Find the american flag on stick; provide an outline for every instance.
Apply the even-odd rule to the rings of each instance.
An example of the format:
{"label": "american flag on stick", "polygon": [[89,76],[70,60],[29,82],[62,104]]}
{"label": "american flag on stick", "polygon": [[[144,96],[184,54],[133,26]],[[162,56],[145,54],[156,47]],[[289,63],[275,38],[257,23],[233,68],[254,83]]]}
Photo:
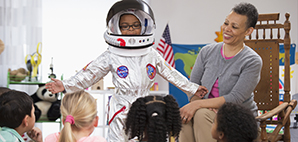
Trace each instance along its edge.
{"label": "american flag on stick", "polygon": [[171,44],[172,44],[171,41],[169,29],[168,23],[163,33],[159,43],[158,44],[157,48],[156,48],[158,51],[167,62],[174,68],[175,68],[175,64],[173,50]]}

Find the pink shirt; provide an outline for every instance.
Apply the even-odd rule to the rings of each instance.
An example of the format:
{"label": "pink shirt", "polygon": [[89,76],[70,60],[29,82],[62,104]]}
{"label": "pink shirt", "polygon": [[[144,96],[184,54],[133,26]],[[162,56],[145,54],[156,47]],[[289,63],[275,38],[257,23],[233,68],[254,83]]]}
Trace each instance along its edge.
{"label": "pink shirt", "polygon": [[[86,137],[83,137],[76,142],[106,142],[106,141],[103,137],[99,136],[90,136]],[[45,138],[44,142],[58,142],[60,134],[60,132],[56,132],[58,133],[54,133],[49,135]]]}
{"label": "pink shirt", "polygon": [[[219,97],[218,81],[218,79],[217,79],[213,86],[209,95],[208,98],[214,98]],[[226,57],[223,53],[223,45],[221,48],[221,53],[222,57],[223,57],[228,60],[229,59],[231,59],[235,56],[230,57]]]}

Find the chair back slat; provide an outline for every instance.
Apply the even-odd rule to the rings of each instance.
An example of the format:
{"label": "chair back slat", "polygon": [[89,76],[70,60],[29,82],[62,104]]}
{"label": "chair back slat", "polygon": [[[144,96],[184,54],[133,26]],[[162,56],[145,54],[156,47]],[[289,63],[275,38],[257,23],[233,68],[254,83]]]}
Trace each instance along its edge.
{"label": "chair back slat", "polygon": [[275,20],[275,21],[280,19],[279,18],[280,13],[271,13],[269,14],[259,14],[258,21],[262,21]]}
{"label": "chair back slat", "polygon": [[261,56],[263,63],[262,69],[261,72],[261,78],[258,85],[257,86],[254,91],[255,97],[254,99],[257,104],[259,109],[262,110],[270,110],[274,108],[279,105],[279,43],[275,41],[258,40],[256,41],[246,41],[246,43],[244,43],[253,49],[253,50]]}

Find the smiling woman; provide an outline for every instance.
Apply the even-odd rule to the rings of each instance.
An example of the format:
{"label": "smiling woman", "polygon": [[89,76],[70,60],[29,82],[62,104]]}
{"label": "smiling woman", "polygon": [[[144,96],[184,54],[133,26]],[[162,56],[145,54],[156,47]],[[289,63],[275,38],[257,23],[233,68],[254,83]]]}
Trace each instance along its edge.
{"label": "smiling woman", "polygon": [[217,109],[221,107],[226,102],[238,104],[252,111],[255,116],[257,115],[257,107],[253,99],[254,97],[253,91],[257,84],[260,78],[260,73],[262,65],[262,60],[258,54],[256,53],[249,47],[244,44],[244,38],[252,33],[258,18],[258,13],[256,8],[250,3],[240,3],[234,7],[225,20],[222,26],[223,34],[223,42],[219,43],[210,44],[202,48],[198,55],[190,77],[191,81],[204,86],[210,91],[205,95],[204,99],[197,100],[194,96],[189,103],[180,109],[182,118],[184,123],[182,127],[182,131],[180,133],[179,141],[195,142],[204,141],[213,142],[217,141],[211,137],[211,128]]}
{"label": "smiling woman", "polygon": [[[223,31],[223,42],[225,43],[222,50],[223,50],[223,55],[226,57],[231,57],[236,55],[241,51],[243,50],[244,46],[244,38],[252,33],[254,28],[254,25],[247,25],[251,22],[247,22],[250,20],[256,23],[256,20],[249,19],[249,15],[243,15],[239,14],[242,12],[239,10],[237,11],[233,11],[229,14],[225,20],[224,24],[221,27]],[[236,8],[233,9],[237,10]]]}

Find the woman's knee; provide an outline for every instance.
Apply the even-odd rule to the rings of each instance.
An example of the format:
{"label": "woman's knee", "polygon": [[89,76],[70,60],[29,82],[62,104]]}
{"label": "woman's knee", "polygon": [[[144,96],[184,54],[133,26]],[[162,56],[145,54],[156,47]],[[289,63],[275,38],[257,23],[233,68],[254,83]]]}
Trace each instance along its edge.
{"label": "woman's knee", "polygon": [[213,120],[215,116],[215,112],[212,111],[206,108],[202,108],[202,109],[197,110],[195,114],[193,119],[194,123],[196,122],[200,122],[200,123],[208,121],[209,122],[213,122]]}

